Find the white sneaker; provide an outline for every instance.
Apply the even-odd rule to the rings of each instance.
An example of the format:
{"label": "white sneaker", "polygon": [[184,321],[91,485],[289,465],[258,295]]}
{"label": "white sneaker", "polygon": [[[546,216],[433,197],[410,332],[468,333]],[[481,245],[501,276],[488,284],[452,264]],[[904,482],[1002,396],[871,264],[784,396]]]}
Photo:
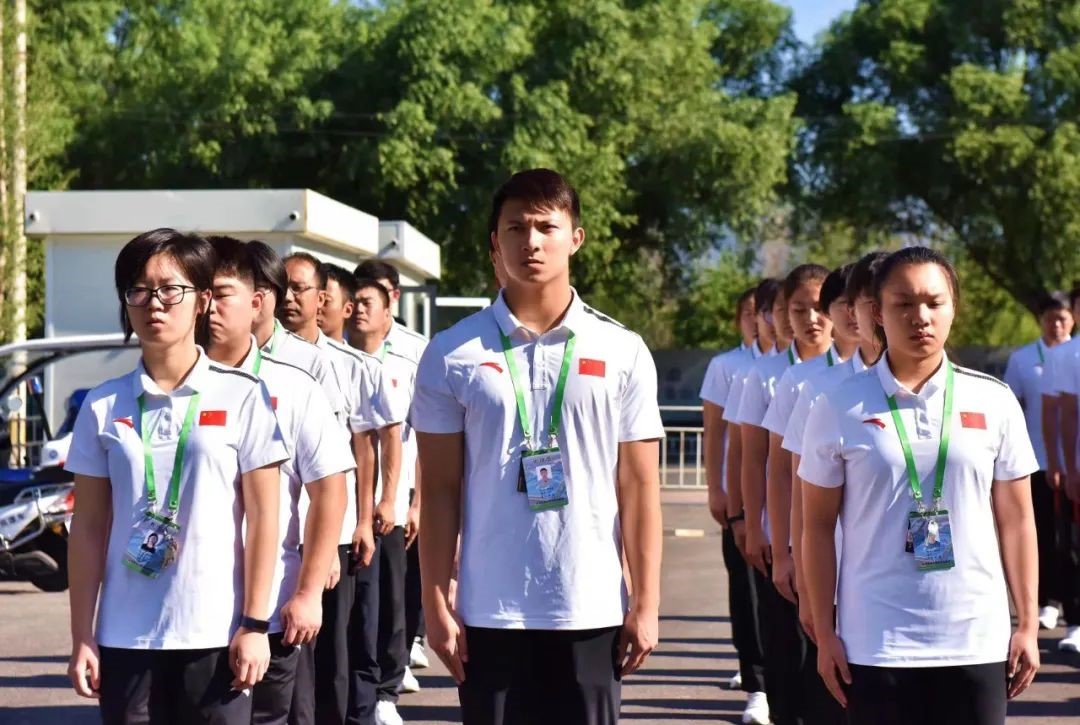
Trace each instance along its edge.
{"label": "white sneaker", "polygon": [[1045,606],[1040,608],[1038,617],[1041,629],[1054,629],[1057,625],[1060,612],[1057,607],[1051,606]]}
{"label": "white sneaker", "polygon": [[427,655],[421,638],[417,637],[414,641],[410,650],[410,661],[409,666],[416,669],[422,669],[430,666],[430,662]]}
{"label": "white sneaker", "polygon": [[1058,643],[1058,650],[1064,652],[1080,653],[1080,626],[1071,626],[1067,628],[1065,637]]}
{"label": "white sneaker", "polygon": [[730,679],[728,683],[728,688],[732,690],[737,690],[741,688],[742,684],[742,679],[740,670],[736,672]]}
{"label": "white sneaker", "polygon": [[767,698],[765,692],[755,692],[749,694],[746,707],[742,716],[742,721],[745,724],[758,725],[769,725],[770,721],[770,713]]}
{"label": "white sneaker", "polygon": [[384,700],[377,702],[375,713],[375,721],[376,725],[403,725],[404,721],[397,711],[395,703]]}
{"label": "white sneaker", "polygon": [[398,693],[415,693],[421,691],[421,686],[414,674],[412,673],[411,668],[407,667],[404,674],[402,681],[398,689]]}

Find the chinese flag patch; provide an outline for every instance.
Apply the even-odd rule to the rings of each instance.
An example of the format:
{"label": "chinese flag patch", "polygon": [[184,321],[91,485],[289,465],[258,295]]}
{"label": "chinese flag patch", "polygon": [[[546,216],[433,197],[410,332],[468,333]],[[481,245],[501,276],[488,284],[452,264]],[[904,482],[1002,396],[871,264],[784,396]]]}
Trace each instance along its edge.
{"label": "chinese flag patch", "polygon": [[982,429],[984,431],[987,427],[985,415],[977,412],[960,412],[960,418],[961,424],[963,428]]}
{"label": "chinese flag patch", "polygon": [[[271,396],[270,400],[272,408],[276,411],[278,404],[278,398],[274,396]],[[222,423],[223,425],[224,423],[224,418]]]}
{"label": "chinese flag patch", "polygon": [[205,410],[200,412],[199,424],[205,426],[222,426],[226,425],[226,410]]}
{"label": "chinese flag patch", "polygon": [[592,359],[583,358],[579,360],[579,375],[588,375],[600,377],[605,377],[606,371],[606,365],[605,361]]}

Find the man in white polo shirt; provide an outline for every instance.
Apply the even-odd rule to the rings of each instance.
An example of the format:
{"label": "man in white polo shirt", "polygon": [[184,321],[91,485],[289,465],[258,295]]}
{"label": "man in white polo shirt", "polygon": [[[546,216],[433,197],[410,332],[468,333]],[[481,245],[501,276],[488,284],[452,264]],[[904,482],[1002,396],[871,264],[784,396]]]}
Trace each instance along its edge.
{"label": "man in white polo shirt", "polygon": [[[282,324],[299,338],[315,346],[326,358],[345,396],[348,412],[347,427],[352,432],[357,465],[356,524],[351,535],[349,529],[353,521],[347,521],[341,532],[341,542],[350,542],[353,557],[349,568],[356,573],[356,595],[346,627],[342,626],[326,648],[332,650],[334,659],[332,666],[319,650],[325,646],[320,641],[315,648],[315,686],[320,688],[328,670],[334,674],[336,683],[344,684],[340,667],[344,661],[351,670],[351,683],[347,688],[349,720],[370,721],[376,708],[376,689],[380,679],[377,660],[378,583],[378,544],[371,539],[375,524],[372,506],[375,464],[375,442],[400,449],[400,426],[407,412],[404,407],[394,410],[383,386],[383,377],[377,361],[328,338],[318,329],[317,316],[323,300],[326,278],[320,262],[310,254],[301,252],[289,255],[284,261],[288,287],[285,303],[280,312]],[[342,658],[342,640],[348,641],[346,659]],[[340,704],[341,688],[335,687],[336,702]],[[321,705],[321,698],[316,694],[316,711]]]}
{"label": "man in white polo shirt", "polygon": [[[322,624],[322,593],[337,552],[338,536],[346,505],[345,473],[355,466],[350,446],[322,390],[310,373],[259,350],[251,329],[267,297],[255,291],[253,264],[244,242],[228,237],[210,237],[219,261],[214,281],[214,301],[207,354],[217,362],[238,368],[259,377],[267,387],[290,457],[281,467],[281,499],[279,533],[281,544],[271,596],[270,636],[272,657],[267,675],[253,690],[253,722],[286,724],[291,707],[300,645],[312,644]],[[302,487],[311,501],[306,517],[302,519],[299,505]],[[304,557],[300,559],[300,526],[306,527]]]}
{"label": "man in white polo shirt", "polygon": [[[662,528],[659,495],[658,440],[664,435],[656,399],[657,379],[651,355],[639,336],[586,305],[569,285],[569,260],[584,242],[577,192],[555,171],[537,169],[516,174],[495,193],[490,221],[491,238],[504,262],[507,284],[495,303],[433,338],[421,361],[411,419],[418,432],[424,483],[420,550],[429,643],[458,683],[464,722],[614,723],[618,721],[621,678],[639,668],[657,643]],[[540,467],[565,483],[563,496],[540,491]],[[459,532],[461,551],[457,597],[452,607],[448,592]],[[621,565],[624,547],[634,590],[629,606]]]}

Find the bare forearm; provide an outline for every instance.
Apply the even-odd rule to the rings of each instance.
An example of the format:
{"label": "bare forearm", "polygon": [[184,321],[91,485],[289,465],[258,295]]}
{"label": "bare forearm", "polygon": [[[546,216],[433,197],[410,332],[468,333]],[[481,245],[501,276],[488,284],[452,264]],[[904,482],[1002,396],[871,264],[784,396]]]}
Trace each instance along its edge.
{"label": "bare forearm", "polygon": [[630,572],[630,579],[633,583],[633,597],[635,606],[655,611],[659,608],[660,572],[662,556],[662,518],[658,482],[640,481],[624,481],[620,479],[619,485],[622,490],[619,501],[620,517],[625,554]]}
{"label": "bare forearm", "polygon": [[788,550],[791,531],[792,490],[791,483],[791,461],[789,452],[781,448],[778,435],[771,434],[767,486],[768,515],[770,526],[770,541],[775,555],[783,556]]}
{"label": "bare forearm", "polygon": [[87,521],[75,516],[72,521],[68,549],[69,553],[68,564],[71,635],[76,642],[93,639],[95,612],[104,571],[109,521]]}
{"label": "bare forearm", "polygon": [[740,427],[732,424],[729,431],[730,446],[729,444],[726,460],[728,484],[727,488],[729,516],[734,516],[742,511],[744,507],[741,484],[742,447]]}
{"label": "bare forearm", "polygon": [[426,477],[425,486],[425,505],[420,508],[420,557],[424,607],[448,606],[450,581],[455,569],[454,565],[457,552],[461,513],[461,475],[448,475],[437,473]]}
{"label": "bare forearm", "polygon": [[[1010,492],[994,498],[994,508],[1005,574],[1020,629],[1038,629],[1038,561],[1036,533],[1030,495],[1016,496]],[[994,486],[1030,486],[1027,481],[995,482]]]}
{"label": "bare forearm", "polygon": [[837,578],[837,566],[835,546],[835,524],[808,520],[803,523],[802,568],[805,575],[800,583],[801,589],[809,597],[815,630],[819,632],[827,632],[834,631],[835,625],[833,616],[834,600]]}
{"label": "bare forearm", "polygon": [[379,459],[382,477],[382,490],[381,497],[383,501],[394,502],[396,499],[400,476],[402,453],[401,428],[400,423],[380,429],[378,434],[379,442]]}
{"label": "bare forearm", "polygon": [[277,471],[276,466],[273,473],[274,485],[263,482],[257,494],[253,489],[259,484],[245,485],[244,498],[246,525],[244,556],[245,567],[244,614],[259,619],[267,619],[269,612],[269,599],[279,545],[278,530],[278,504]]}
{"label": "bare forearm", "polygon": [[1059,470],[1062,463],[1058,454],[1060,438],[1059,421],[1059,398],[1055,396],[1042,395],[1042,431],[1049,470]]}
{"label": "bare forearm", "polygon": [[358,521],[356,525],[371,525],[373,518],[375,479],[375,472],[377,453],[376,444],[377,436],[374,430],[353,434],[353,449],[356,466],[356,493]]}
{"label": "bare forearm", "polygon": [[801,560],[803,548],[803,509],[802,482],[796,474],[799,456],[792,454],[791,512],[790,522],[791,532],[791,541],[792,555],[796,573],[796,580],[801,588],[804,575]]}
{"label": "bare forearm", "polygon": [[766,457],[767,445],[757,445],[765,432],[754,426],[743,426],[743,447],[741,489],[748,527],[760,526],[761,514],[764,506],[766,486]]}
{"label": "bare forearm", "polygon": [[421,468],[418,460],[415,465],[415,480],[411,503],[412,507],[418,510],[420,509],[422,501],[422,485]]}
{"label": "bare forearm", "polygon": [[333,559],[337,553],[347,500],[345,474],[337,474],[305,486],[310,500],[305,526],[304,551],[297,584],[297,593],[308,594],[321,593],[327,580]]}
{"label": "bare forearm", "polygon": [[705,427],[703,444],[707,481],[707,485],[714,491],[723,491],[724,455],[724,435],[726,428],[726,424],[722,419],[722,409],[710,403],[705,403]]}

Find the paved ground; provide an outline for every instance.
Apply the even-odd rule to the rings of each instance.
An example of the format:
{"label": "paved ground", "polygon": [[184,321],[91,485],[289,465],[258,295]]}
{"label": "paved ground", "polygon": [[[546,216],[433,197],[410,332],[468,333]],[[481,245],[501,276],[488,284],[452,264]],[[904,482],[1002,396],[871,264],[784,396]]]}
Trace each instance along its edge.
{"label": "paved ground", "polygon": [[[703,501],[698,494],[680,493],[665,495],[665,555],[661,646],[644,671],[626,682],[622,721],[676,725],[691,722],[738,722],[742,707],[742,695],[717,686],[735,670],[718,538],[704,513]],[[25,585],[0,583],[0,725],[79,725],[97,722],[96,709],[70,692],[65,672],[69,645],[66,595],[40,593]],[[1080,661],[1070,663],[1051,649],[1062,630],[1043,633],[1043,668],[1030,691],[1010,706],[1010,723],[1030,724],[1080,722]],[[408,723],[457,723],[456,692],[441,666],[417,672],[424,692],[403,697],[400,710]],[[706,536],[685,536],[696,531],[706,531]]]}

